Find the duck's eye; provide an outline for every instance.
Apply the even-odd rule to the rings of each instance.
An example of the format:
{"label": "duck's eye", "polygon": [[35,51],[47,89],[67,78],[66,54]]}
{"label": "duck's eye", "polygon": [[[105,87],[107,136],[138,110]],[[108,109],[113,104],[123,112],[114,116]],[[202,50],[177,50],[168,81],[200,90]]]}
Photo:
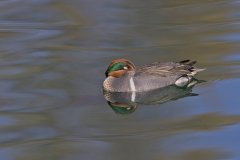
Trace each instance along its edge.
{"label": "duck's eye", "polygon": [[123,69],[127,70],[129,68],[126,66],[124,66]]}

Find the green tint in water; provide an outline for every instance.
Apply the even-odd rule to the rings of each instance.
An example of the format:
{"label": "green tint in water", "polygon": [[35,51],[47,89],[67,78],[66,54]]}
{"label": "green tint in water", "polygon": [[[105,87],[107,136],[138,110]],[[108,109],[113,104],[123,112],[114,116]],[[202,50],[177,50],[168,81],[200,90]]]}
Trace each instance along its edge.
{"label": "green tint in water", "polygon": [[[0,159],[32,160],[53,159],[95,159],[101,160],[112,159],[116,160],[129,159],[137,159],[141,160],[150,159],[180,159],[202,159],[207,160],[232,159],[236,160],[240,159],[239,133],[240,129],[239,121],[240,117],[239,100],[240,77],[239,50],[239,13],[240,7],[238,1],[184,1],[161,1],[91,0],[76,1],[50,0],[20,0],[16,1],[0,1],[0,8],[0,96]],[[162,104],[150,105],[140,105],[134,113],[125,115],[115,114],[105,101],[102,94],[102,84],[106,67],[115,58],[124,58],[132,60],[138,65],[147,64],[156,61],[178,61],[186,59],[198,60],[198,68],[208,68],[197,77],[208,81],[193,88],[193,92],[200,95],[183,98]]]}

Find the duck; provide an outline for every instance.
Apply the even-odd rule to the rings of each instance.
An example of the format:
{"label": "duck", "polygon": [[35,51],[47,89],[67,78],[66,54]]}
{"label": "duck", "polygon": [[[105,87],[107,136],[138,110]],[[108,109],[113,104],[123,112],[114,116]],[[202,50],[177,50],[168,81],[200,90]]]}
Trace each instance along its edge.
{"label": "duck", "polygon": [[184,87],[186,88],[192,86],[191,82],[192,82],[194,76],[199,72],[205,70],[205,69],[194,68],[194,64],[198,61],[183,60],[178,62],[156,62],[142,66],[138,67],[135,66],[134,63],[129,60],[123,58],[119,58],[112,61],[109,65],[105,73],[106,78],[103,83],[103,90],[110,92],[143,92],[150,91],[156,89],[165,87],[170,85],[174,85],[178,87]]}

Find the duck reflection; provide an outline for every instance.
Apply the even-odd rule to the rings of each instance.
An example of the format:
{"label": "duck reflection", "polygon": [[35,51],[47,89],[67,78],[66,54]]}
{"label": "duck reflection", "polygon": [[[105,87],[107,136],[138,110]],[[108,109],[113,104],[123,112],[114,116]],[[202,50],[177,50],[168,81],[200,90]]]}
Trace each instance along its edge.
{"label": "duck reflection", "polygon": [[189,85],[183,88],[184,87],[178,87],[175,85],[171,85],[161,88],[145,92],[114,92],[104,91],[103,94],[109,106],[113,109],[115,113],[122,114],[130,114],[134,112],[139,104],[149,105],[160,104],[173,100],[175,100],[186,97],[191,96],[196,96],[199,94],[192,93],[192,90],[195,85],[205,81],[202,80],[194,79]]}

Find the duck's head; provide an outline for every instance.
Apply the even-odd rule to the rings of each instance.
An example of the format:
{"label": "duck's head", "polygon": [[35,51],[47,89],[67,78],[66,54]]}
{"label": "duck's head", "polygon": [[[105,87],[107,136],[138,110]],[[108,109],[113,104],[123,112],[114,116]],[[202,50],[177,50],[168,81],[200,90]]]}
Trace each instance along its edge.
{"label": "duck's head", "polygon": [[128,71],[132,71],[136,69],[135,68],[134,64],[130,61],[126,59],[115,59],[117,60],[113,60],[108,67],[108,68],[105,73],[106,77],[110,76],[118,78],[122,76],[128,72]]}

